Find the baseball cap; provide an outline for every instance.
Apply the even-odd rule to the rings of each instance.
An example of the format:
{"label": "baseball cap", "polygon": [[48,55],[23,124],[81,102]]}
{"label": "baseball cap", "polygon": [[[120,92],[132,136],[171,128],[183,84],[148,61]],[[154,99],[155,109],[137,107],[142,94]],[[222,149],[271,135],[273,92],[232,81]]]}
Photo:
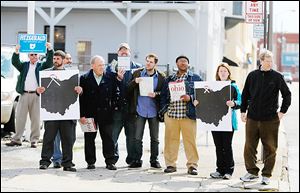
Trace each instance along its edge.
{"label": "baseball cap", "polygon": [[124,47],[125,48],[129,50],[130,50],[130,48],[128,44],[126,43],[121,43],[119,46],[118,51],[122,48]]}

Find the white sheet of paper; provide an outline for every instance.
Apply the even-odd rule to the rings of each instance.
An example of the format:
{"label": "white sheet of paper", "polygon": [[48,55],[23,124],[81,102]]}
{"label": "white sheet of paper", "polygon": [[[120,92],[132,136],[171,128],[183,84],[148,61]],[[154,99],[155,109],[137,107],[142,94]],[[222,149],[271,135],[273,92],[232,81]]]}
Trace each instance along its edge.
{"label": "white sheet of paper", "polygon": [[169,82],[169,89],[171,97],[171,101],[173,102],[174,101],[179,101],[181,96],[186,94],[185,84],[184,81],[180,81],[182,82]]}
{"label": "white sheet of paper", "polygon": [[140,95],[141,96],[148,96],[149,93],[153,93],[154,92],[154,88],[153,77],[139,77],[143,80],[139,83]]}
{"label": "white sheet of paper", "polygon": [[118,68],[123,68],[127,71],[131,70],[130,69],[130,57],[118,57]]}
{"label": "white sheet of paper", "polygon": [[96,126],[93,118],[86,118],[87,122],[86,124],[81,124],[83,123],[79,122],[82,130],[84,132],[96,132],[97,130],[96,131]]}

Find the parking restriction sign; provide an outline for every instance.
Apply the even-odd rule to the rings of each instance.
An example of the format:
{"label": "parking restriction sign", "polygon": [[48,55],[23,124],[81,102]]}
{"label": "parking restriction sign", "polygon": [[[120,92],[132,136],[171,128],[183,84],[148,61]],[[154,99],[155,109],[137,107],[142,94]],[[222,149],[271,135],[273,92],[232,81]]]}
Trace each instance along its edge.
{"label": "parking restriction sign", "polygon": [[250,23],[257,24],[263,23],[263,1],[246,1],[246,9],[245,19],[246,23]]}

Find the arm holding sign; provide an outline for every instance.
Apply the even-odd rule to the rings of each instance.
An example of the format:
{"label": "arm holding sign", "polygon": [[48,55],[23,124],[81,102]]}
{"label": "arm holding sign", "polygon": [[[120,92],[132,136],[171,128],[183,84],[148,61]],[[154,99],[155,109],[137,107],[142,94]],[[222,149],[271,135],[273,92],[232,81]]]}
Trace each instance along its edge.
{"label": "arm holding sign", "polygon": [[51,68],[53,65],[53,56],[54,52],[51,46],[51,43],[47,42],[46,45],[47,48],[46,61],[42,63],[40,71],[41,70],[45,70],[43,69]]}

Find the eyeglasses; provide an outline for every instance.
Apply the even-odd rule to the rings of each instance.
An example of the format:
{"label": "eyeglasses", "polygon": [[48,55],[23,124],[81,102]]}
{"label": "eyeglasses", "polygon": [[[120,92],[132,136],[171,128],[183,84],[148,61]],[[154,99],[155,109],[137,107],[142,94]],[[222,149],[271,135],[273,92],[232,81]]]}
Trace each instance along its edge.
{"label": "eyeglasses", "polygon": [[30,56],[37,56],[37,54],[30,54]]}

